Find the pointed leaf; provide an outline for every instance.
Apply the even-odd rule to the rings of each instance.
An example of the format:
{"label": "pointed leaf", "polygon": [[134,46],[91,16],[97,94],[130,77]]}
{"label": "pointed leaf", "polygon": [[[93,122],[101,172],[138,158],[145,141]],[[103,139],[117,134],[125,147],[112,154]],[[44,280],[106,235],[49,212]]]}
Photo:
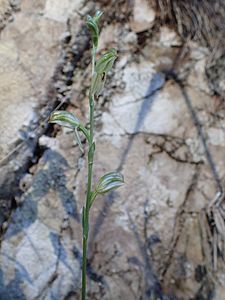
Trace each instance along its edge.
{"label": "pointed leaf", "polygon": [[116,49],[112,48],[102,55],[100,59],[96,62],[96,66],[95,70],[97,74],[103,74],[103,73],[107,74],[110,69],[111,69],[114,62],[117,57],[117,53]]}
{"label": "pointed leaf", "polygon": [[95,71],[94,75],[92,79],[91,90],[91,94],[98,96],[101,92],[104,86],[106,77],[107,74],[112,67],[114,62],[117,57],[117,53],[115,49],[113,48],[112,48],[104,54],[102,56],[96,63]]}
{"label": "pointed leaf", "polygon": [[[54,123],[62,126],[65,127],[73,129],[80,129],[83,133],[89,142],[90,140],[90,136],[89,132],[76,116],[73,116],[75,115],[71,113],[66,111],[56,111],[52,113],[49,119],[49,123]],[[81,145],[79,138],[79,135],[78,137],[76,132],[75,132],[79,146]]]}
{"label": "pointed leaf", "polygon": [[117,172],[110,172],[101,177],[97,185],[95,192],[98,194],[103,194],[110,191],[118,188],[124,184],[124,178],[122,174]]}
{"label": "pointed leaf", "polygon": [[105,75],[98,74],[95,72],[92,80],[91,89],[91,94],[96,95],[98,97],[103,89],[105,82]]}
{"label": "pointed leaf", "polygon": [[103,14],[103,12],[99,10],[97,10],[94,17],[93,18],[97,24],[98,24],[98,23],[100,19]]}
{"label": "pointed leaf", "polygon": [[56,111],[52,113],[49,120],[49,123],[55,123],[64,127],[67,127],[73,129],[79,127],[80,123],[79,119],[75,117],[72,113],[65,111]]}

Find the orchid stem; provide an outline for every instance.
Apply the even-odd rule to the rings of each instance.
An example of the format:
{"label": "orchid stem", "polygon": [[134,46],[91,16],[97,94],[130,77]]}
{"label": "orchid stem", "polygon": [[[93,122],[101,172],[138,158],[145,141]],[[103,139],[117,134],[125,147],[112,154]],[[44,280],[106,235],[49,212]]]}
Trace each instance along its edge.
{"label": "orchid stem", "polygon": [[[86,300],[86,280],[87,260],[87,247],[88,243],[89,223],[89,213],[91,204],[92,194],[92,186],[93,168],[93,164],[95,148],[95,145],[93,141],[94,121],[94,97],[95,96],[90,93],[89,98],[89,110],[90,138],[88,142],[88,176],[87,191],[85,207],[83,213],[83,249],[82,272],[82,300]],[[96,50],[95,46],[93,46],[92,55],[92,76],[94,76],[95,68],[96,54]]]}

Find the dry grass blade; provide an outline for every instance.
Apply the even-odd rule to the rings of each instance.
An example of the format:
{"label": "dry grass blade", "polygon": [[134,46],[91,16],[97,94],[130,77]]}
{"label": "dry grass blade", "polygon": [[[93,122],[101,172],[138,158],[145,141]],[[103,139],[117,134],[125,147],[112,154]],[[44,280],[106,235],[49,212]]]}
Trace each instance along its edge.
{"label": "dry grass blade", "polygon": [[212,246],[213,266],[213,270],[217,272],[218,262],[218,252],[222,257],[224,261],[224,254],[225,248],[224,250],[225,236],[225,212],[223,207],[225,203],[224,202],[224,192],[220,192],[216,194],[216,195],[209,204],[206,212],[207,216],[206,219],[209,221],[207,221],[212,233],[212,240],[211,244]]}
{"label": "dry grass blade", "polygon": [[220,210],[218,208],[214,208],[213,211],[213,217],[215,222],[215,226],[217,230],[217,231],[221,236],[225,237],[225,221],[222,215],[221,214]]}

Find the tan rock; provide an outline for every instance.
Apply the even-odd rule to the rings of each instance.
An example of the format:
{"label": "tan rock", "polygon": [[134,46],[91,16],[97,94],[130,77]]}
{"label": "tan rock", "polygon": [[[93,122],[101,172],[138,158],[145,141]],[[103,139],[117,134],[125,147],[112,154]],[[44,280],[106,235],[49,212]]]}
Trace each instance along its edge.
{"label": "tan rock", "polygon": [[66,22],[66,21],[71,13],[73,12],[71,11],[79,10],[80,7],[83,1],[84,0],[74,1],[66,0],[62,1],[48,0],[46,0],[45,9],[45,15],[46,17],[56,21],[62,22]]}
{"label": "tan rock", "polygon": [[150,7],[148,2],[145,0],[135,0],[134,3],[133,18],[130,23],[130,25],[133,31],[134,31],[137,33],[144,31],[151,28],[153,26],[155,18],[155,14],[154,10]]}

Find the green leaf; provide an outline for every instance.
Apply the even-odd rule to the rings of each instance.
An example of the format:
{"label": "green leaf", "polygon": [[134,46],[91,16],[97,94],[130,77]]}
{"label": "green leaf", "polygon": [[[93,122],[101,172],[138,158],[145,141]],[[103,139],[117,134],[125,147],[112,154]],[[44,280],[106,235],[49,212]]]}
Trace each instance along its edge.
{"label": "green leaf", "polygon": [[114,190],[118,188],[124,184],[124,178],[122,174],[118,172],[110,172],[101,177],[100,180],[99,180],[96,188],[91,194],[89,205],[89,209],[90,209],[94,202],[98,194],[104,194],[110,191]]}
{"label": "green leaf", "polygon": [[97,185],[95,192],[97,194],[103,194],[107,192],[111,191],[118,188],[124,184],[124,178],[122,174],[118,172],[110,172],[101,177]]}
{"label": "green leaf", "polygon": [[85,127],[75,115],[69,112],[65,111],[56,111],[52,113],[49,119],[49,123],[54,123],[64,127],[70,128],[74,130],[76,135],[79,147],[82,148],[82,147],[78,134],[77,130],[80,129],[83,133],[89,142],[90,140],[90,136],[89,132]]}
{"label": "green leaf", "polygon": [[87,17],[87,23],[86,21],[87,26],[91,33],[93,43],[95,48],[97,48],[98,44],[99,33],[99,29],[98,24],[100,19],[103,14],[104,13],[99,10],[95,13],[94,17],[91,17],[89,14]]}
{"label": "green leaf", "polygon": [[98,23],[100,19],[103,14],[103,12],[99,10],[97,10],[94,17],[93,18],[97,24],[98,24]]}
{"label": "green leaf", "polygon": [[91,86],[91,94],[94,95],[99,96],[104,86],[107,74],[112,67],[114,62],[117,57],[117,53],[115,49],[113,48],[112,48],[104,54],[101,57],[96,63],[94,77],[93,75]]}
{"label": "green leaf", "polygon": [[56,111],[52,113],[49,120],[49,123],[55,123],[64,127],[65,127],[69,128],[74,129],[80,126],[81,123],[80,123],[79,119],[74,116],[75,115],[71,113],[66,111]]}
{"label": "green leaf", "polygon": [[91,93],[92,95],[96,95],[98,97],[100,94],[104,86],[105,82],[105,75],[103,75],[97,74],[95,71],[93,78],[92,77],[91,89]]}
{"label": "green leaf", "polygon": [[108,71],[112,68],[114,62],[117,57],[117,53],[116,49],[112,48],[102,55],[100,59],[96,62],[96,65],[95,70],[97,74],[101,74],[101,76],[104,72],[107,76]]}

